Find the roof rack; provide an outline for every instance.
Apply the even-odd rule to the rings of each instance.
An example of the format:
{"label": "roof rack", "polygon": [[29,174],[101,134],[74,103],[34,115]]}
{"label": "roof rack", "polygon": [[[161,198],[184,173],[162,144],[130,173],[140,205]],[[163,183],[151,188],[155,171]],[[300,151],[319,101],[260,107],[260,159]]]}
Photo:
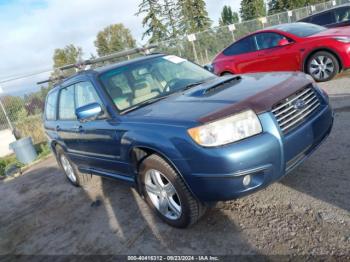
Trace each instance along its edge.
{"label": "roof rack", "polygon": [[[159,46],[157,45],[153,44],[151,45],[145,46],[118,52],[108,55],[93,59],[84,60],[74,64],[69,64],[58,68],[58,69],[61,73],[62,71],[74,68],[80,70],[84,70],[86,66],[95,64],[111,60],[118,58],[127,56],[139,53],[143,53],[147,55],[151,53],[151,49],[157,48]],[[51,78],[48,79],[43,81],[37,82],[38,85],[55,81],[63,80],[66,77],[60,76],[59,77]]]}

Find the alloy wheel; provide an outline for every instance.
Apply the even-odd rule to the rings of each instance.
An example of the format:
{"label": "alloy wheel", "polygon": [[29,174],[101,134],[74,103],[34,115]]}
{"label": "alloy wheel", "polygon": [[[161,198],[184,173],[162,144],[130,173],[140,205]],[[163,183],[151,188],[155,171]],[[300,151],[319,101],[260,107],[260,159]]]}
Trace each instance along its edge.
{"label": "alloy wheel", "polygon": [[153,204],[162,215],[169,219],[174,220],[179,219],[182,212],[182,208],[179,196],[174,186],[161,172],[154,169],[151,169],[146,172],[145,177],[145,189]]}
{"label": "alloy wheel", "polygon": [[311,62],[309,68],[309,73],[317,80],[323,80],[328,78],[334,73],[335,67],[334,63],[332,59],[326,56],[316,56]]}

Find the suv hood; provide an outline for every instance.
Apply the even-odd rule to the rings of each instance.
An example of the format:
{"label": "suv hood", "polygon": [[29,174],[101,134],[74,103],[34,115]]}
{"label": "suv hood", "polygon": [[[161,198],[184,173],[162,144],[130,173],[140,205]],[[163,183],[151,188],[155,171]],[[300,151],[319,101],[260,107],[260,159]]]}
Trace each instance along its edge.
{"label": "suv hood", "polygon": [[250,74],[219,77],[183,92],[176,93],[164,99],[131,112],[127,113],[125,117],[129,118],[150,119],[167,119],[169,122],[174,121],[182,121],[209,122],[248,109],[252,109],[258,114],[270,110],[273,105],[304,87],[312,82],[303,73],[293,72],[288,72],[284,73],[270,73]]}

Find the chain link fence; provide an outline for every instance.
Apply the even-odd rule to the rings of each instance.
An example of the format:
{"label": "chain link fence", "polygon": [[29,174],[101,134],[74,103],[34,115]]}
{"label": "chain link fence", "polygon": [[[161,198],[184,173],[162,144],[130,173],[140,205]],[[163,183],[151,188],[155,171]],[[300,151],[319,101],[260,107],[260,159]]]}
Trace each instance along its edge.
{"label": "chain link fence", "polygon": [[[212,29],[189,36],[184,36],[164,42],[158,43],[159,46],[157,51],[177,55],[196,62],[203,65],[209,63],[213,59],[216,54],[236,40],[251,32],[271,26],[283,23],[288,23],[297,21],[311,14],[319,12],[341,4],[349,3],[350,0],[334,0],[312,6],[307,6],[296,10],[288,11],[258,19],[243,22],[228,26],[217,27]],[[3,93],[0,92],[0,130],[15,129],[21,137],[31,136],[36,144],[45,141],[45,137],[42,125],[42,117],[46,95],[51,87],[41,87],[41,89],[35,92],[24,91],[19,94],[11,94],[11,89],[14,83],[8,82],[2,84]],[[32,81],[33,86],[38,79],[38,76],[31,76],[26,82]],[[0,137],[1,144],[7,141],[1,141]]]}

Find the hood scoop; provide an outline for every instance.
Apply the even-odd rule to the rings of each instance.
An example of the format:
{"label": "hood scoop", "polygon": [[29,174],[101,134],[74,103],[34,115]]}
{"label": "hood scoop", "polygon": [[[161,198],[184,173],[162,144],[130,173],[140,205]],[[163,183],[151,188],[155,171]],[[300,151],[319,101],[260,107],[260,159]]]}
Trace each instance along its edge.
{"label": "hood scoop", "polygon": [[223,90],[224,89],[231,87],[236,84],[240,82],[242,78],[241,76],[233,76],[221,82],[208,87],[209,88],[204,89],[202,94],[207,96],[208,95],[212,95],[210,94],[216,93]]}

